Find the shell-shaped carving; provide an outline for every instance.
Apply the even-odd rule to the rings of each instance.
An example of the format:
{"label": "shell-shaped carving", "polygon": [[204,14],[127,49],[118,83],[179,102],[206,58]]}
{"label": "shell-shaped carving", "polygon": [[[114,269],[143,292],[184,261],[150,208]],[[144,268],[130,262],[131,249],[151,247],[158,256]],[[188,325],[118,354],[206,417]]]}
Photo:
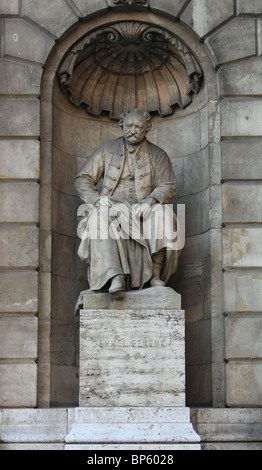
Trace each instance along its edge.
{"label": "shell-shaped carving", "polygon": [[182,43],[180,39],[158,27],[153,27],[143,23],[130,21],[117,23],[88,35],[69,52],[59,69],[60,82],[63,90],[67,93],[71,102],[77,106],[84,105],[88,112],[97,116],[103,111],[109,112],[111,118],[118,119],[120,114],[124,109],[136,107],[145,109],[150,112],[156,111],[162,116],[172,113],[174,105],[185,106],[191,102],[191,92],[198,92],[202,75],[201,69],[196,59],[186,45]]}

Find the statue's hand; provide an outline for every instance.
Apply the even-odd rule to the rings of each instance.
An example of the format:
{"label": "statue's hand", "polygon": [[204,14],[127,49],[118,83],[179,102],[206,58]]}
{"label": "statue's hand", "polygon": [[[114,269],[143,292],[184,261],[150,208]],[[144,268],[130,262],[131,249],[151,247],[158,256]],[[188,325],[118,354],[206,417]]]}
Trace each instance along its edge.
{"label": "statue's hand", "polygon": [[152,198],[147,198],[143,200],[142,200],[139,206],[137,213],[138,217],[143,218],[141,219],[146,219],[149,215],[151,211],[151,207],[157,203],[156,199]]}
{"label": "statue's hand", "polygon": [[107,196],[101,196],[97,202],[96,201],[95,207],[111,207],[112,205],[111,201],[110,200]]}

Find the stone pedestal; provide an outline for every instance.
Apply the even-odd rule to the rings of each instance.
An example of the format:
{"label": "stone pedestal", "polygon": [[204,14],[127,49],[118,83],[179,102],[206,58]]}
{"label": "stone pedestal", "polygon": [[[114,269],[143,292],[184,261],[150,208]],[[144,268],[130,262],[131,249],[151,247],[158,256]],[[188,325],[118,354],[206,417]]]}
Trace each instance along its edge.
{"label": "stone pedestal", "polygon": [[199,437],[193,429],[190,419],[190,409],[182,407],[92,407],[73,409],[69,415],[69,425],[70,431],[65,440],[66,443],[65,450],[118,450],[200,450]]}
{"label": "stone pedestal", "polygon": [[79,421],[74,423],[67,439],[67,443],[118,443],[125,442],[154,443],[182,445],[198,443],[199,439],[193,430],[189,417],[189,411],[185,406],[185,343],[184,312],[181,308],[181,297],[172,288],[160,287],[138,291],[126,292],[121,299],[115,300],[108,294],[96,294],[89,291],[82,293],[80,301],[81,308],[80,313],[80,389],[79,400],[80,410],[88,408]]}

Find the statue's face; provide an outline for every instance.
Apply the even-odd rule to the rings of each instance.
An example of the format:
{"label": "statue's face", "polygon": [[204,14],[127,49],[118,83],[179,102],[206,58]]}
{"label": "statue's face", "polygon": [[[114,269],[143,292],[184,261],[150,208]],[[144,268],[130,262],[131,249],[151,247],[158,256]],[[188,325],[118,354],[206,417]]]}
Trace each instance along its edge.
{"label": "statue's face", "polygon": [[123,134],[127,142],[132,145],[137,145],[141,143],[144,139],[147,133],[148,129],[148,123],[144,118],[139,115],[135,113],[128,115],[124,118],[123,125]]}

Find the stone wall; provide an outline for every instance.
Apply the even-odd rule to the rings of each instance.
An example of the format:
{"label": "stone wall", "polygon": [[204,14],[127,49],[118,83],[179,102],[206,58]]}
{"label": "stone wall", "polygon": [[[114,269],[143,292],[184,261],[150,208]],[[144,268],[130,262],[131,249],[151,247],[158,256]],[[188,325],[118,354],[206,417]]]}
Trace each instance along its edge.
{"label": "stone wall", "polygon": [[[192,30],[198,44],[200,62],[208,53],[213,63],[213,72],[205,70],[205,83],[208,106],[200,112],[206,129],[197,141],[194,112],[190,117],[190,110],[173,115],[176,120],[189,119],[192,132],[174,163],[179,181],[178,200],[186,202],[190,214],[199,209],[201,228],[188,227],[187,248],[182,259],[180,269],[184,276],[176,285],[184,295],[188,321],[187,333],[188,375],[190,386],[189,403],[219,406],[261,406],[261,292],[262,288],[261,229],[261,169],[260,152],[262,140],[261,112],[262,108],[262,36],[261,32],[262,8],[260,1],[222,0],[218,3],[214,0],[151,0],[149,8],[139,7],[138,12],[154,22],[165,21],[185,30]],[[51,316],[51,280],[66,280],[65,271],[59,273],[60,262],[52,259],[51,240],[57,247],[61,233],[52,236],[51,210],[57,190],[63,193],[59,180],[50,177],[52,136],[53,126],[47,125],[46,116],[52,116],[51,87],[40,79],[54,81],[54,73],[47,75],[49,54],[63,44],[64,50],[69,33],[86,28],[93,18],[111,20],[115,15],[124,18],[136,11],[135,7],[113,7],[110,1],[57,0],[2,0],[0,8],[0,112],[1,118],[0,141],[0,193],[1,197],[0,282],[1,307],[0,356],[0,407],[21,407],[50,406],[51,357],[63,357],[64,349],[51,349],[52,330],[56,339],[60,325],[53,311]],[[72,334],[72,316],[66,323],[64,338]],[[59,149],[54,158],[54,165],[60,165],[64,155]],[[75,358],[66,358],[68,367],[76,366]],[[191,169],[199,177],[195,180],[190,178]],[[164,135],[161,131],[160,145],[164,146]],[[60,368],[62,378],[65,359]],[[181,183],[180,174],[187,178]],[[203,390],[208,390],[208,397],[204,396]],[[220,97],[214,92],[217,85]]]}

